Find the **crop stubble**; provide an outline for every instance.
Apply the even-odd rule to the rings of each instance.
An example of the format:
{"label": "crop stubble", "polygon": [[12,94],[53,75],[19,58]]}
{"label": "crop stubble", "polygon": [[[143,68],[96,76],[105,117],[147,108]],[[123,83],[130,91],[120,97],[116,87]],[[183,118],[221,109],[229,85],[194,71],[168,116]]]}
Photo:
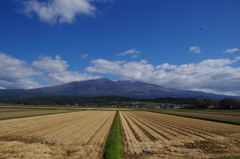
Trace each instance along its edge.
{"label": "crop stubble", "polygon": [[187,118],[149,112],[131,111],[121,111],[120,114],[125,147],[124,151],[126,158],[160,158],[209,158],[232,157],[240,157],[240,127],[235,125],[226,124],[213,122]]}
{"label": "crop stubble", "polygon": [[0,158],[80,158],[97,159],[102,157],[103,150],[106,139],[115,115],[115,111],[85,111],[83,112],[77,112],[62,114],[58,114],[52,115],[18,119],[0,121]]}
{"label": "crop stubble", "polygon": [[[195,112],[189,112],[173,111],[164,111],[164,113],[168,113],[182,115],[194,116],[199,117],[208,118],[219,119],[231,121],[240,121],[240,117],[239,112],[230,114],[223,114],[211,113]],[[235,115],[236,114],[238,115]]]}
{"label": "crop stubble", "polygon": [[13,118],[15,118],[29,116],[41,115],[48,114],[54,114],[59,113],[70,112],[77,111],[75,110],[43,110],[27,109],[6,109],[4,110],[0,109],[0,119]]}

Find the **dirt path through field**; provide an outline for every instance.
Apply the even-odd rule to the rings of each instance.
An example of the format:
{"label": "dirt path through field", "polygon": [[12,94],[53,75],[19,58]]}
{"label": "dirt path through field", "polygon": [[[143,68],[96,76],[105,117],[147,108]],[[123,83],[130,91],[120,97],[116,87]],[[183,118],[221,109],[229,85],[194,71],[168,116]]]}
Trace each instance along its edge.
{"label": "dirt path through field", "polygon": [[127,158],[183,158],[195,159],[202,158],[240,157],[240,127],[235,125],[226,124],[181,117],[174,116],[140,111],[121,111],[120,114],[122,124],[125,147],[124,152]]}
{"label": "dirt path through field", "polygon": [[82,112],[77,112],[44,116],[0,121],[0,158],[22,158],[26,159],[39,158],[57,159],[62,158],[68,158],[70,159],[75,158],[98,159],[102,157],[104,145],[109,131],[115,115],[115,111],[84,111]]}

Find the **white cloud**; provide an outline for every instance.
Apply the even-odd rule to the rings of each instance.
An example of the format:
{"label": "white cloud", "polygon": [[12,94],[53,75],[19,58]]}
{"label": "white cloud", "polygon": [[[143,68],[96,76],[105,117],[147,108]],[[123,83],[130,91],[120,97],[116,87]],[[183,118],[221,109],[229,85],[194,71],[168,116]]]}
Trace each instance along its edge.
{"label": "white cloud", "polygon": [[[74,81],[78,81],[92,79],[100,78],[100,76],[94,76],[90,74],[86,73],[80,73],[76,71],[65,71],[68,66],[67,62],[62,60],[60,56],[57,55],[54,60],[50,56],[45,57],[41,57],[38,61],[34,61],[31,65],[27,65],[24,61],[17,59],[3,53],[0,53],[0,89],[27,89],[43,87],[39,84],[43,80],[48,82],[53,85],[61,84],[70,82]],[[38,71],[40,70],[46,71],[45,73]],[[34,76],[38,78],[33,79]]]}
{"label": "white cloud", "polygon": [[55,59],[51,59],[53,58],[48,56],[46,57],[41,57],[38,61],[34,61],[31,65],[39,69],[49,72],[60,72],[65,71],[68,66],[69,66],[66,61],[63,61],[60,56],[56,55],[58,56],[55,56]]}
{"label": "white cloud", "polygon": [[178,68],[177,67],[176,65],[171,65],[167,63],[165,63],[161,65],[154,67],[157,69],[161,69],[166,70],[171,69],[169,70],[174,69]]}
{"label": "white cloud", "polygon": [[90,16],[94,16],[97,9],[90,2],[93,0],[50,0],[46,2],[41,2],[43,1],[38,2],[38,0],[31,0],[23,2],[25,8],[21,11],[26,15],[31,17],[32,13],[36,13],[39,17],[41,21],[48,23],[52,23],[53,24],[58,22],[61,23],[72,23],[74,20],[76,16],[81,15]]}
{"label": "white cloud", "polygon": [[153,71],[154,67],[151,65],[146,62],[148,61],[142,60],[139,62],[134,62],[116,61],[108,61],[103,59],[99,59],[91,62],[93,65],[94,66],[87,67],[86,70],[87,72],[98,73],[107,73],[119,76],[123,76],[125,78],[132,80],[137,80],[142,79],[139,81],[143,81],[146,77],[147,79],[152,71]]}
{"label": "white cloud", "polygon": [[85,69],[89,72],[105,73],[111,73],[115,71],[115,70],[118,71],[119,71],[121,67],[120,64],[125,63],[125,61],[116,61],[112,62],[107,60],[101,59],[99,59],[91,61],[92,64],[95,64],[93,65],[97,67],[89,67]]}
{"label": "white cloud", "polygon": [[239,58],[237,56],[234,60],[226,59],[211,59],[205,60],[199,63],[185,64],[177,66],[166,63],[155,67],[151,64],[144,60],[137,62],[129,62],[109,61],[101,59],[92,61],[92,66],[87,67],[86,71],[93,73],[106,73],[119,76],[124,79],[141,81],[160,85],[164,87],[174,88],[178,89],[197,90],[204,90],[208,92],[215,93],[234,95],[240,95],[240,67],[235,68],[230,66],[233,63],[238,62]]}
{"label": "white cloud", "polygon": [[30,77],[34,76],[38,76],[43,74],[42,73],[30,67],[23,61],[13,58],[10,56],[3,53],[0,53],[0,84],[1,88],[35,88],[40,86],[40,85]]}
{"label": "white cloud", "polygon": [[80,57],[83,59],[84,59],[88,57],[88,54],[84,54]]}
{"label": "white cloud", "polygon": [[[33,62],[32,65],[33,66],[41,70],[47,71],[49,74],[46,76],[41,78],[44,80],[54,85],[55,85],[72,82],[75,81],[80,81],[84,80],[100,78],[100,76],[93,76],[85,73],[85,74],[80,73],[76,71],[66,71],[66,70],[69,66],[66,61],[63,61],[60,56],[57,55],[53,60],[50,56],[45,57],[41,57],[40,60],[36,61]],[[89,56],[86,54],[82,56],[85,57]]]}
{"label": "white cloud", "polygon": [[237,51],[239,51],[239,49],[237,48],[231,48],[233,49],[228,49],[223,52],[228,53],[233,53]]}
{"label": "white cloud", "polygon": [[131,54],[139,54],[140,52],[135,49],[131,49],[122,53],[116,55],[121,56]]}
{"label": "white cloud", "polygon": [[52,84],[55,85],[57,85],[71,82],[76,81],[81,81],[85,80],[101,78],[100,76],[94,76],[87,74],[83,74],[76,71],[75,72],[71,71],[63,71],[65,72],[53,73],[48,74],[48,76],[43,78],[43,80],[47,81]]}
{"label": "white cloud", "polygon": [[140,56],[136,55],[133,55],[132,58],[138,58]]}
{"label": "white cloud", "polygon": [[189,51],[193,53],[200,53],[201,51],[199,47],[197,46],[194,46],[190,47]]}

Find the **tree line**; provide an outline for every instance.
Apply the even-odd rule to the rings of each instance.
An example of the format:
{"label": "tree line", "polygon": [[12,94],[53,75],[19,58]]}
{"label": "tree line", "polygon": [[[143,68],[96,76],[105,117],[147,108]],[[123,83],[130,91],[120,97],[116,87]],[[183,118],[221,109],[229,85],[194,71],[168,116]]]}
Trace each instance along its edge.
{"label": "tree line", "polygon": [[16,98],[8,97],[8,98],[0,96],[0,103],[5,104],[10,103],[8,104],[29,105],[76,105],[76,104],[80,106],[93,105],[105,106],[106,105],[116,105],[124,107],[126,105],[125,103],[143,102],[162,103],[166,103],[180,105],[189,105],[185,108],[196,109],[206,109],[210,107],[211,106],[213,106],[213,108],[224,109],[240,109],[240,102],[232,98],[225,98],[219,101],[207,99],[187,98],[179,98],[167,97],[163,98],[147,99],[138,99],[129,97],[113,96],[109,96],[89,97],[85,97],[63,96],[47,96],[28,98]]}
{"label": "tree line", "polygon": [[201,109],[206,109],[210,107],[218,109],[240,109],[240,103],[239,101],[232,98],[225,98],[219,101],[217,101],[206,99],[196,99],[194,105],[196,108]]}

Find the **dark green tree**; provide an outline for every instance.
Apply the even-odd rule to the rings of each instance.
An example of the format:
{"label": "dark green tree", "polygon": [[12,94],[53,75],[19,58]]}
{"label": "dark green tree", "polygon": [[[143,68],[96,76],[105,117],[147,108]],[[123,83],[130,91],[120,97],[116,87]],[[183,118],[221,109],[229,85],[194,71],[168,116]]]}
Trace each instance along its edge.
{"label": "dark green tree", "polygon": [[221,100],[219,105],[220,109],[233,109],[238,107],[239,102],[236,100],[232,98],[225,98]]}
{"label": "dark green tree", "polygon": [[196,99],[195,102],[195,107],[202,109],[205,108],[205,104],[204,99]]}
{"label": "dark green tree", "polygon": [[212,100],[196,99],[195,102],[195,107],[199,108],[200,109],[205,109],[210,108],[208,107],[214,104],[214,101]]}
{"label": "dark green tree", "polygon": [[207,108],[208,107],[214,105],[214,101],[212,100],[205,100],[205,104]]}

